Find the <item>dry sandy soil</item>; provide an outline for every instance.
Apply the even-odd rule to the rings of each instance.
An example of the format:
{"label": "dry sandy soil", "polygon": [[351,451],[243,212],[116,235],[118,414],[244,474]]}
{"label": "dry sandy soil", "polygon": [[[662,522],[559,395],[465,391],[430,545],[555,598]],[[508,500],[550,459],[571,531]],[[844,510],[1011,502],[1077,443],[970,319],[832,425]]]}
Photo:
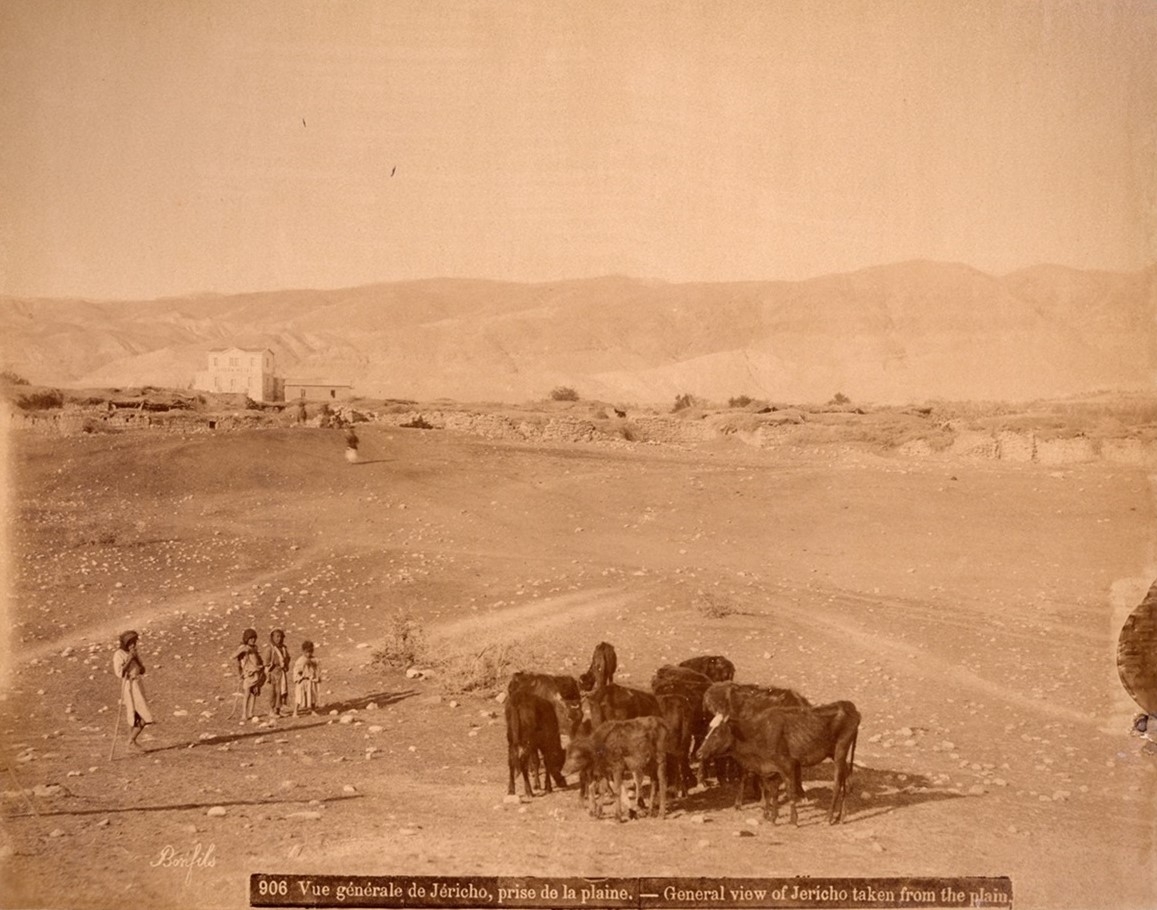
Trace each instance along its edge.
{"label": "dry sandy soil", "polygon": [[[20,434],[13,436],[11,657],[0,710],[4,747],[2,905],[12,907],[247,907],[249,873],[793,876],[1011,875],[1018,907],[1147,907],[1157,901],[1157,761],[1128,730],[1134,709],[1116,680],[1116,633],[1155,577],[1155,501],[1144,469],[1103,463],[1068,467],[888,457],[841,447],[757,452],[733,441],[683,447],[533,446],[454,433],[362,427],[362,464],[346,465],[338,430],[274,429],[191,435],[139,432],[61,438]],[[755,804],[734,812],[731,789],[710,788],[673,802],[669,818],[595,822],[571,790],[508,803],[502,709],[492,696],[443,694],[436,677],[420,681],[370,664],[396,610],[410,611],[440,653],[511,642],[535,669],[578,674],[601,639],[617,646],[620,681],[645,687],[656,667],[700,653],[728,654],[742,680],[795,687],[814,701],[851,698],[864,714],[845,825],[827,825],[831,764],[811,771],[799,828],[763,823]],[[292,651],[312,637],[325,674],[321,715],[248,726],[229,718],[234,682],[228,659],[244,627],[285,628]],[[117,632],[138,628],[153,711],[144,754],[109,753],[118,701],[110,662]],[[166,852],[204,860],[192,869],[167,863]]]}

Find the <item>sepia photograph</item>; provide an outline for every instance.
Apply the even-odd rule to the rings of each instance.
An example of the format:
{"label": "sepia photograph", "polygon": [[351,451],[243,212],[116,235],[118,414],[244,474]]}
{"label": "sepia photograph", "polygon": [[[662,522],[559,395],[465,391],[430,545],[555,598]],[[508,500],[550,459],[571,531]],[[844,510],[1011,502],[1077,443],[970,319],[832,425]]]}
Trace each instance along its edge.
{"label": "sepia photograph", "polygon": [[337,0],[0,0],[0,910],[231,910],[250,907],[513,908],[1153,908],[1157,897],[1157,5],[1149,0]]}

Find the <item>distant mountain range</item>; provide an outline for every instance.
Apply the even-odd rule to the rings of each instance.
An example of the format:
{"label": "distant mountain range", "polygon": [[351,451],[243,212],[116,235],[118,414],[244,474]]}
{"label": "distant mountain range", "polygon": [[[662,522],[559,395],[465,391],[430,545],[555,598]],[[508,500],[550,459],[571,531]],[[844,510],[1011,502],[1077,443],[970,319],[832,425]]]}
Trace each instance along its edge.
{"label": "distant mountain range", "polygon": [[839,391],[856,402],[893,403],[941,399],[1021,400],[1107,390],[1157,389],[1157,266],[1129,274],[1039,266],[996,277],[961,264],[915,261],[798,281],[673,284],[616,277],[534,284],[438,279],[323,291],[300,290],[118,302],[0,298],[0,364],[37,384],[71,387],[188,386],[213,347],[270,347],[283,377],[353,383],[357,394],[372,397],[513,402],[544,398],[557,386],[573,387],[583,398],[628,403],[668,403],[683,392],[718,402],[741,395],[780,401],[826,401]]}

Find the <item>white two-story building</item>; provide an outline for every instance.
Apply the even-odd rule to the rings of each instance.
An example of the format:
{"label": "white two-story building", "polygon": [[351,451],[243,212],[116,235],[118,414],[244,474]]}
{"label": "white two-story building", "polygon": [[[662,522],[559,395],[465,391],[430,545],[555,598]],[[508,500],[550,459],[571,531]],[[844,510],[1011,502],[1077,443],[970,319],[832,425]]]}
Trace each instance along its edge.
{"label": "white two-story building", "polygon": [[214,349],[208,353],[208,369],[195,374],[194,388],[201,391],[221,393],[244,393],[255,402],[268,402],[281,399],[279,384],[275,376],[275,354],[269,349],[234,348]]}

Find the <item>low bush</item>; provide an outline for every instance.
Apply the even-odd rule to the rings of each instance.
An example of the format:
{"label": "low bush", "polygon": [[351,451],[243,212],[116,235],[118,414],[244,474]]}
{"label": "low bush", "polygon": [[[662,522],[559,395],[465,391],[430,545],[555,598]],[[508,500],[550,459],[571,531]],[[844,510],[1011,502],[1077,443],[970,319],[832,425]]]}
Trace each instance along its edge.
{"label": "low bush", "polygon": [[728,599],[717,593],[706,591],[699,591],[696,595],[693,605],[697,612],[708,618],[724,618],[737,612]]}
{"label": "low bush", "polygon": [[550,394],[550,398],[554,401],[564,401],[571,402],[578,401],[580,396],[574,388],[560,386],[553,389]]}
{"label": "low bush", "polygon": [[501,690],[513,672],[535,664],[529,659],[522,646],[514,642],[498,642],[487,644],[477,651],[466,651],[450,654],[435,660],[432,664],[438,685],[443,691],[453,694],[472,693],[482,695],[492,695]]}
{"label": "low bush", "polygon": [[408,611],[396,610],[389,619],[381,647],[372,653],[372,664],[399,669],[405,669],[417,663],[427,663],[429,657],[426,642],[426,634],[422,625]]}
{"label": "low bush", "polygon": [[730,398],[727,405],[731,408],[745,408],[753,402],[752,398],[746,395],[741,395],[741,396]]}

